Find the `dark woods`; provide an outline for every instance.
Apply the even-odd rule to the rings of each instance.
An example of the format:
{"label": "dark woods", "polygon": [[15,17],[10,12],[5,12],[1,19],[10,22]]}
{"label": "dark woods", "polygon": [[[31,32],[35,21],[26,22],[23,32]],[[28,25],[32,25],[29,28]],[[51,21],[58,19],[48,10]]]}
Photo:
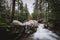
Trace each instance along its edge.
{"label": "dark woods", "polygon": [[[13,20],[17,20],[22,22],[23,23],[32,19],[34,20],[38,20],[38,23],[42,23],[42,22],[48,25],[48,29],[50,29],[59,35],[60,35],[60,0],[35,0],[34,4],[33,2],[34,9],[32,14],[30,15],[29,11],[28,10],[27,4],[25,4],[25,7],[22,0],[9,0],[11,1],[7,0],[0,0],[0,40],[18,40],[25,35],[25,36],[28,35],[30,35],[25,33],[26,27],[25,29],[26,26],[15,25],[11,24],[13,21]],[[28,29],[30,29],[29,31],[32,31],[31,34],[35,32],[37,31],[35,29],[30,27],[30,28],[29,27],[28,25]],[[17,7],[17,8],[16,9],[16,7]]]}

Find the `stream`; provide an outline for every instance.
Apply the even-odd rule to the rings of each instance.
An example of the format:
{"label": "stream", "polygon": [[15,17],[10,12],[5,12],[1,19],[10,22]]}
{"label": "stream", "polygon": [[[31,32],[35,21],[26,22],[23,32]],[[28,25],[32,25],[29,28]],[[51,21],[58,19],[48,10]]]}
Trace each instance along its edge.
{"label": "stream", "polygon": [[25,40],[59,40],[59,36],[56,35],[56,34],[49,30],[44,28],[44,24],[39,24],[36,32],[29,37],[24,39]]}

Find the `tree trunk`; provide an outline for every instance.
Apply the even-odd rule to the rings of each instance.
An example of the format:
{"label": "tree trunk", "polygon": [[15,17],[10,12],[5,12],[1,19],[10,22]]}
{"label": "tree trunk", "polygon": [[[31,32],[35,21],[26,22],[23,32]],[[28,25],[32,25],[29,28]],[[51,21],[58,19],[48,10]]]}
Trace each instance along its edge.
{"label": "tree trunk", "polygon": [[10,22],[11,24],[14,18],[15,8],[15,1],[17,0],[12,0],[12,5],[13,3],[12,8],[11,20]]}

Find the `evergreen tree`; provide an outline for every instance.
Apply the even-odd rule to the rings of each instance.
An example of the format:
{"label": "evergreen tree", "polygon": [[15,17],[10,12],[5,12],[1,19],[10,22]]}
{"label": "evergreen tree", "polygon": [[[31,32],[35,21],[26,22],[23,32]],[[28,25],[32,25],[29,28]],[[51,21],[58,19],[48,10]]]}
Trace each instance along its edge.
{"label": "evergreen tree", "polygon": [[42,12],[43,8],[42,10],[44,1],[42,0],[35,0],[34,7],[34,11],[32,15],[33,19],[40,19],[44,17],[43,13],[45,12]]}
{"label": "evergreen tree", "polygon": [[59,1],[60,2],[59,0],[52,0],[54,1],[50,0],[47,0],[49,4],[49,10],[51,10],[50,16],[51,15],[50,17],[52,17],[48,20],[51,22],[51,20],[54,25],[53,26],[54,29],[60,32],[60,17],[59,19],[60,15],[60,7],[59,9],[60,5]]}
{"label": "evergreen tree", "polygon": [[27,4],[25,4],[24,11],[25,16],[25,20],[28,20],[28,16],[30,15],[27,7]]}
{"label": "evergreen tree", "polygon": [[24,17],[24,9],[22,0],[21,0],[19,8],[19,16],[18,20],[22,22],[23,22],[24,18],[23,15]]}
{"label": "evergreen tree", "polygon": [[28,19],[29,13],[27,6],[27,5],[26,3],[24,7],[23,4],[22,0],[19,0],[18,10],[17,15],[19,16],[17,16],[19,21],[23,22],[24,21]]}
{"label": "evergreen tree", "polygon": [[32,15],[33,19],[38,19],[38,10],[39,12],[38,7],[38,0],[35,0],[34,7],[34,11]]}
{"label": "evergreen tree", "polygon": [[6,1],[4,0],[0,0],[0,26],[7,26],[7,25],[9,21],[9,12],[8,14],[9,8]]}

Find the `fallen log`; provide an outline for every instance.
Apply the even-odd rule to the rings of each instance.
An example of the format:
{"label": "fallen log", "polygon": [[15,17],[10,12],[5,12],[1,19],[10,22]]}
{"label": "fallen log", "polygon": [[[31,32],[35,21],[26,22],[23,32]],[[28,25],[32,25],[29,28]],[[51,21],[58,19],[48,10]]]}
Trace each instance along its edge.
{"label": "fallen log", "polygon": [[[31,33],[36,32],[38,26],[38,21],[35,20],[29,20],[29,21],[23,23],[17,20],[13,20],[13,22],[11,24],[12,25],[12,30],[13,30],[13,32],[20,31],[18,32],[19,33],[17,37],[17,39],[20,38],[24,34],[25,35],[26,34],[26,35],[31,34]],[[22,32],[24,32],[23,34]],[[22,32],[21,32],[22,29]],[[14,26],[14,27],[13,27]],[[24,28],[24,29],[23,28]],[[25,34],[24,33],[25,33]],[[20,34],[21,34],[21,35]]]}

